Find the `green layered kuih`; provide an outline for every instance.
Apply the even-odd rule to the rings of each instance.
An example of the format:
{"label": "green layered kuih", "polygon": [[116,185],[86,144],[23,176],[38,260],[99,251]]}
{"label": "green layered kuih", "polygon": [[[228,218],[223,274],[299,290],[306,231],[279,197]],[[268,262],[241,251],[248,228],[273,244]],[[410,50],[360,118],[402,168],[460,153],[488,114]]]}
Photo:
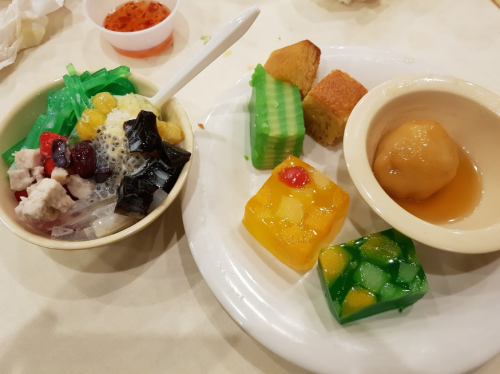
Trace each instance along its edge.
{"label": "green layered kuih", "polygon": [[253,88],[252,97],[249,104],[250,120],[251,156],[253,167],[260,169],[272,169],[283,161],[289,154],[300,158],[305,131],[300,92],[297,87],[274,78],[268,74],[260,63],[255,69],[250,84]]}
{"label": "green layered kuih", "polygon": [[346,323],[394,309],[402,310],[422,298],[428,290],[427,279],[416,253],[412,240],[392,228],[379,233],[371,234],[353,241],[329,247],[322,250],[319,257],[318,269],[322,285],[331,311],[339,323]]}

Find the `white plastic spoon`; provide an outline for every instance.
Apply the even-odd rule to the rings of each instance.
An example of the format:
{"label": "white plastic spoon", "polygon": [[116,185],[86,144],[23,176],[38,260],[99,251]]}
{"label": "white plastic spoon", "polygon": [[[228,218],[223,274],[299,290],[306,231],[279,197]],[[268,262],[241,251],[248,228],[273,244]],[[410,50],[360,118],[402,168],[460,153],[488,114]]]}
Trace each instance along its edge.
{"label": "white plastic spoon", "polygon": [[213,61],[243,36],[253,23],[259,14],[261,10],[256,6],[246,10],[237,16],[203,47],[196,57],[194,58],[165,85],[149,100],[153,105],[158,107],[175,94],[195,77]]}

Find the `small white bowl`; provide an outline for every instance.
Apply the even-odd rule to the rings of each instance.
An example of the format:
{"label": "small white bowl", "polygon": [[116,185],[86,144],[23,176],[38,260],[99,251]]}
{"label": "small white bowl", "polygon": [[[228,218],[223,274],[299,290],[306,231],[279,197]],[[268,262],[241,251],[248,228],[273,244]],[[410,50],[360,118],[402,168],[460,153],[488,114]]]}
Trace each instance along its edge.
{"label": "small white bowl", "polygon": [[[484,253],[500,250],[500,153],[500,97],[489,91],[472,83],[449,76],[424,74],[401,77],[386,82],[369,91],[357,105],[349,118],[344,136],[344,153],[350,175],[356,187],[364,199],[377,214],[396,229],[414,239],[430,246],[454,252],[469,253]],[[382,135],[407,121],[416,119],[427,119],[439,122],[458,145],[467,151],[480,172],[483,186],[483,194],[478,208],[466,219],[452,223],[437,225],[426,222],[414,216],[399,206],[381,187],[373,175],[372,166],[377,146]]]}
{"label": "small white bowl", "polygon": [[[187,178],[191,164],[191,160],[185,165],[176,183],[166,199],[161,202],[159,206],[142,219],[130,227],[109,236],[93,240],[75,242],[55,240],[32,229],[19,220],[13,209],[17,206],[7,178],[7,165],[0,159],[0,216],[0,221],[16,235],[22,239],[39,246],[48,248],[68,250],[85,249],[106,245],[121,240],[138,232],[150,224],[162,214],[171,204],[180,192]],[[36,89],[30,96],[26,97],[13,107],[0,122],[0,149],[2,153],[27,135],[39,114],[46,112],[47,93],[59,90],[65,86],[61,78]],[[192,128],[187,115],[175,97],[158,106],[162,119],[166,118],[182,126],[185,138],[182,144],[185,149],[193,154],[194,142]],[[131,74],[128,78],[133,82],[139,94],[151,98],[159,89],[159,85],[139,75]]]}
{"label": "small white bowl", "polygon": [[173,30],[180,0],[164,0],[158,1],[168,8],[171,12],[168,17],[156,25],[150,28],[133,32],[118,32],[109,30],[103,27],[106,16],[118,6],[127,2],[127,0],[85,0],[83,5],[84,13],[89,21],[93,23],[100,31],[102,35],[113,47],[117,52],[128,57],[139,58],[149,57],[159,53],[173,44]]}

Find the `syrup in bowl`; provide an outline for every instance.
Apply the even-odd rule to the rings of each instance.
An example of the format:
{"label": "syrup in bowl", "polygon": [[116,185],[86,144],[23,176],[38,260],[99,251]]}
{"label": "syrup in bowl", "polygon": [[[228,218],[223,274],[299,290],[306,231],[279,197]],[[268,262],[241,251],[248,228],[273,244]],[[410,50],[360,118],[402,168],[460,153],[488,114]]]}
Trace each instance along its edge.
{"label": "syrup in bowl", "polygon": [[410,213],[423,220],[434,224],[453,223],[465,219],[473,213],[478,206],[482,196],[482,183],[479,170],[474,164],[465,150],[459,149],[459,164],[455,178],[445,186],[425,200],[417,200],[393,198],[400,206]]}

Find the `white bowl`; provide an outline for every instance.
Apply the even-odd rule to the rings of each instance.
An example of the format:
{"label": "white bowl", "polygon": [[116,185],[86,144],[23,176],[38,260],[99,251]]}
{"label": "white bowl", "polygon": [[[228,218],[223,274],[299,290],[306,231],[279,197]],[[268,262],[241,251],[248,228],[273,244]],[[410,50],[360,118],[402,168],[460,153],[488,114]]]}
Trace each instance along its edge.
{"label": "white bowl", "polygon": [[[180,192],[186,180],[191,164],[191,160],[185,165],[174,187],[166,199],[161,202],[159,206],[145,217],[132,226],[109,236],[93,240],[76,242],[54,240],[47,236],[40,233],[20,221],[14,211],[17,204],[7,178],[7,165],[0,159],[0,196],[4,197],[0,199],[0,221],[14,233],[21,238],[33,244],[48,248],[69,250],[86,249],[106,245],[121,240],[138,232],[150,224],[166,210]],[[22,100],[10,110],[4,118],[0,120],[0,149],[2,153],[27,135],[39,114],[46,111],[47,92],[56,91],[65,86],[61,78],[34,90],[32,94]],[[182,147],[193,154],[194,142],[192,128],[187,115],[181,106],[174,97],[159,107],[162,119],[166,118],[182,126],[185,137]],[[159,85],[145,78],[132,73],[129,78],[135,85],[139,94],[151,98],[159,89]]]}
{"label": "white bowl", "polygon": [[84,13],[89,21],[93,23],[100,31],[102,36],[110,43],[117,52],[129,57],[140,58],[149,57],[157,54],[173,44],[173,30],[180,0],[165,0],[159,1],[168,8],[171,12],[168,17],[156,25],[150,28],[134,32],[118,32],[109,30],[103,27],[104,20],[109,13],[118,6],[127,2],[127,0],[85,0],[83,5]]}
{"label": "white bowl", "polygon": [[[348,120],[344,137],[344,153],[350,175],[356,187],[364,199],[377,214],[395,228],[410,237],[427,245],[454,252],[469,253],[482,253],[495,251],[500,249],[500,142],[500,97],[489,91],[472,83],[449,76],[424,74],[401,77],[386,82],[369,91],[357,105]],[[373,175],[372,167],[377,145],[382,135],[405,122],[414,119],[426,119],[438,121],[458,145],[467,151],[481,174],[483,189],[483,194],[478,207],[470,216],[463,220],[439,225],[426,222],[414,216],[399,206],[381,187]]]}

